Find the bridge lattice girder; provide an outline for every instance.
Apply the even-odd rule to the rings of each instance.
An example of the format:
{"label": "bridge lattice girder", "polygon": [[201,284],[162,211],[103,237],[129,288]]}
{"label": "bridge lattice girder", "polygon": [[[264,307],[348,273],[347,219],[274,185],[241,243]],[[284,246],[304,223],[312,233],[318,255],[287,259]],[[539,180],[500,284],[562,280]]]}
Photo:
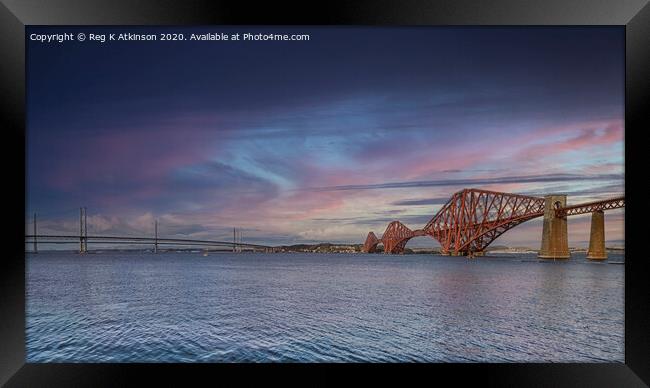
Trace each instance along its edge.
{"label": "bridge lattice girder", "polygon": [[387,227],[382,237],[382,241],[384,245],[384,253],[402,253],[407,241],[414,236],[414,232],[399,221],[392,221]]}
{"label": "bridge lattice girder", "polygon": [[379,242],[381,242],[372,231],[370,232],[369,232],[363,247],[363,252],[368,253],[374,253]]}
{"label": "bridge lattice girder", "polygon": [[588,213],[592,213],[596,211],[601,211],[622,208],[625,206],[625,196],[604,200],[580,204],[557,209],[555,211],[557,217],[564,217],[568,216]]}
{"label": "bridge lattice girder", "polygon": [[[421,230],[412,231],[398,220],[390,223],[381,239],[377,239],[373,232],[369,233],[364,249],[375,249],[378,243],[383,242],[385,253],[402,253],[411,237],[428,235],[439,241],[444,253],[455,253],[482,252],[493,241],[508,230],[526,221],[544,215],[545,198],[476,189],[465,189],[456,193],[452,197]],[[581,204],[555,209],[556,218],[605,210],[621,208],[625,206],[625,197],[617,197],[611,199]]]}
{"label": "bridge lattice girder", "polygon": [[483,251],[489,244],[506,231],[521,223],[544,214],[545,199],[541,198],[514,194],[475,189],[465,189],[454,194],[449,200],[423,229],[425,233],[439,241],[442,247],[442,251],[446,253],[452,252],[456,253],[475,252]]}
{"label": "bridge lattice girder", "polygon": [[406,243],[412,238],[418,236],[423,236],[425,235],[424,231],[420,230],[413,231],[400,222],[398,221],[392,221],[387,227],[381,239],[384,245],[384,253],[388,253],[392,254],[397,253],[403,253]]}

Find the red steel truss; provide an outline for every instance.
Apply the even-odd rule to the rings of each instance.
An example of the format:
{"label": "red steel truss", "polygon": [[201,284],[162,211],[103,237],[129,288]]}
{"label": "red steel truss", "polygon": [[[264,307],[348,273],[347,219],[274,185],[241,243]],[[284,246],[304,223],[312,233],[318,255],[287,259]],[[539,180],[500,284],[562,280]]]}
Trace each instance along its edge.
{"label": "red steel truss", "polygon": [[406,243],[413,237],[426,235],[422,230],[413,231],[400,222],[398,221],[392,221],[387,227],[381,239],[384,245],[384,253],[403,253]]}
{"label": "red steel truss", "polygon": [[[374,252],[379,243],[384,243],[384,253],[403,253],[407,242],[413,237],[428,235],[440,242],[444,254],[462,254],[483,252],[488,245],[506,231],[524,222],[544,215],[545,198],[476,189],[465,189],[454,194],[451,198],[422,229],[413,231],[398,221],[391,222],[379,240],[373,232],[369,233],[363,248],[363,252]],[[624,196],[611,199],[569,206],[555,210],[557,217],[562,217],[624,207],[625,201]]]}
{"label": "red steel truss", "polygon": [[596,211],[610,210],[611,209],[621,208],[625,206],[625,196],[605,200],[592,202],[575,205],[557,209],[555,211],[557,217],[564,217],[568,216],[588,213],[592,213]]}
{"label": "red steel truss", "polygon": [[399,221],[392,221],[387,227],[381,239],[378,239],[373,232],[369,232],[363,247],[363,252],[371,253],[376,251],[376,247],[381,242],[384,246],[384,253],[403,253],[406,243],[413,237],[426,235],[423,230],[412,231]]}
{"label": "red steel truss", "polygon": [[362,251],[367,253],[371,253],[375,252],[377,246],[380,241],[372,231],[370,232],[369,232],[367,237]]}
{"label": "red steel truss", "polygon": [[423,229],[426,233],[440,242],[443,253],[449,253],[460,254],[470,252],[482,252],[489,244],[506,231],[521,223],[544,214],[545,199],[536,197],[474,189],[465,189],[454,194],[449,200]]}

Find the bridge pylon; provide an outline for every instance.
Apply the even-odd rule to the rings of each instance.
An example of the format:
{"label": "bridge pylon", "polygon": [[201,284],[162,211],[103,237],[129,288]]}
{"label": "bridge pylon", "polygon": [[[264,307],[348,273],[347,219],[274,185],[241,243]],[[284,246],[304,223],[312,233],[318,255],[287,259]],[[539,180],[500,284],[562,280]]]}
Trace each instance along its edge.
{"label": "bridge pylon", "polygon": [[80,243],[79,254],[83,254],[87,253],[88,242],[87,231],[87,211],[86,207],[80,207],[80,232],[79,237]]}
{"label": "bridge pylon", "polygon": [[561,208],[566,207],[566,195],[547,195],[545,198],[542,239],[541,248],[537,257],[544,259],[570,259],[570,254],[568,248],[568,241],[567,220],[566,216],[557,216],[555,210]]}
{"label": "bridge pylon", "polygon": [[589,247],[587,254],[587,259],[594,260],[603,260],[607,259],[607,254],[605,246],[604,212],[600,210],[592,212],[591,225]]}

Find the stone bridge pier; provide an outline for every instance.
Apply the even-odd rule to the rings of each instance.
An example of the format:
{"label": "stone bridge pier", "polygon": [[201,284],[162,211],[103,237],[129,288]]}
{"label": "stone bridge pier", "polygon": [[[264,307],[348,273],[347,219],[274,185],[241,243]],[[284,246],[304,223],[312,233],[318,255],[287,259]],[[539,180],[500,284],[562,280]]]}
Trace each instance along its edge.
{"label": "stone bridge pier", "polygon": [[587,254],[587,258],[591,260],[604,260],[607,258],[607,254],[605,246],[604,214],[603,210],[597,210],[592,213],[591,224],[589,247]]}
{"label": "stone bridge pier", "polygon": [[544,259],[569,259],[570,255],[568,245],[567,217],[556,217],[555,209],[561,208],[566,206],[566,195],[549,195],[545,197],[545,202],[543,223],[542,242],[538,257]]}

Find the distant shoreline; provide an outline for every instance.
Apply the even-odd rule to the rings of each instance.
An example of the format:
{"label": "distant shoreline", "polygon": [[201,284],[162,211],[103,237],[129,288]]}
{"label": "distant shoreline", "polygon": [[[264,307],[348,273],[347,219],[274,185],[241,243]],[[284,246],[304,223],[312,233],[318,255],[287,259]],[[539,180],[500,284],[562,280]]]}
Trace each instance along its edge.
{"label": "distant shoreline", "polygon": [[[355,245],[323,243],[324,244],[302,244],[276,247],[275,253],[330,253],[353,254],[362,253],[362,244],[353,244]],[[538,254],[538,250],[525,247],[509,247],[497,246],[486,250],[485,254]],[[158,248],[158,253],[236,253],[229,249],[200,249],[192,248],[162,249]],[[107,252],[114,253],[124,252],[125,253],[153,253],[152,249],[135,248],[131,249],[125,248],[126,249],[97,248],[99,249],[89,249],[88,254],[95,254]],[[440,248],[406,248],[404,254],[426,254],[441,255]],[[39,250],[39,253],[63,252],[78,254],[78,250]],[[619,252],[624,253],[625,249],[621,247],[606,247],[606,252]],[[587,248],[569,248],[570,253],[587,253]],[[242,253],[265,253],[246,250]],[[24,254],[35,254],[30,249]],[[376,253],[383,253],[381,247]]]}

